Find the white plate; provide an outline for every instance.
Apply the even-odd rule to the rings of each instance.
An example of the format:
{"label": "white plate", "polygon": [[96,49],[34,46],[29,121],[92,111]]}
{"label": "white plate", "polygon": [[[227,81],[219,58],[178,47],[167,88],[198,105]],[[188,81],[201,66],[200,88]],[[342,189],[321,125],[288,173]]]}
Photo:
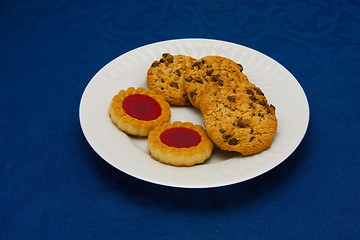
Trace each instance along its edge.
{"label": "white plate", "polygon": [[[309,107],[305,93],[293,75],[277,62],[269,57],[259,52],[237,44],[222,41],[205,39],[180,39],[155,43],[135,49],[124,54],[115,59],[102,68],[91,80],[83,93],[80,105],[80,121],[83,132],[87,140],[92,147],[103,159],[116,168],[134,177],[150,182],[168,186],[190,188],[202,188],[223,186],[241,182],[253,178],[270,170],[285,160],[297,147],[303,138],[307,128],[309,119]],[[243,65],[245,73],[251,81],[262,89],[271,104],[275,105],[278,122],[278,129],[271,147],[259,154],[252,156],[242,157],[232,153],[216,150],[210,159],[203,164],[191,167],[175,167],[162,164],[152,159],[149,155],[147,147],[147,138],[130,137],[117,129],[111,121],[108,114],[108,110],[111,99],[119,90],[131,87],[147,87],[146,80],[146,72],[153,61],[160,58],[164,52],[187,55],[197,58],[209,55],[217,55],[229,58]],[[188,121],[203,125],[202,118],[198,110],[191,107],[172,107],[172,120]]]}

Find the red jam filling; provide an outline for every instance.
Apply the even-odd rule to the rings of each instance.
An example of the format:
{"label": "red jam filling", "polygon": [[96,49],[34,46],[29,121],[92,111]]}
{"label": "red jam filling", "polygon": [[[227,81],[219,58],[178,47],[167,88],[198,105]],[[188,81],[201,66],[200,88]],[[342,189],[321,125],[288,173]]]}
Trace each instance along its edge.
{"label": "red jam filling", "polygon": [[176,128],[171,128],[164,131],[160,136],[160,140],[165,144],[171,147],[182,148],[187,148],[198,145],[201,141],[201,137],[198,132],[195,131],[191,129],[183,127],[174,127]]}
{"label": "red jam filling", "polygon": [[140,120],[150,121],[158,118],[161,114],[161,107],[159,103],[151,97],[146,95],[139,94],[135,94],[133,95],[127,96],[124,100],[122,104],[122,106],[125,112],[132,117],[137,119]]}

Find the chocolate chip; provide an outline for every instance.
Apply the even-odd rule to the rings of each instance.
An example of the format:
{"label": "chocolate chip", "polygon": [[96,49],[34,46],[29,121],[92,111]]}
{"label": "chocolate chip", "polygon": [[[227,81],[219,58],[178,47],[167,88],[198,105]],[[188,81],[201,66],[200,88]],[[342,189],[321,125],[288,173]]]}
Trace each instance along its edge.
{"label": "chocolate chip", "polygon": [[256,91],[258,95],[264,96],[264,93],[259,89]]}
{"label": "chocolate chip", "polygon": [[239,142],[237,139],[233,138],[229,140],[228,143],[230,145],[237,145]]}
{"label": "chocolate chip", "polygon": [[223,134],[222,137],[223,139],[227,139],[230,138],[231,135],[227,134]]}
{"label": "chocolate chip", "polygon": [[249,142],[253,141],[255,138],[253,135],[249,140]]}
{"label": "chocolate chip", "polygon": [[254,92],[252,90],[248,89],[247,88],[246,93],[249,95],[254,95]]}
{"label": "chocolate chip", "polygon": [[187,78],[186,76],[185,81],[189,82],[193,79],[192,78],[191,76],[188,77]]}
{"label": "chocolate chip", "polygon": [[273,106],[271,103],[269,107],[269,105],[264,106],[267,108],[267,113],[270,114],[271,112],[276,110],[274,106]]}
{"label": "chocolate chip", "polygon": [[162,56],[163,58],[167,58],[169,54],[170,55],[169,53],[163,53]]}
{"label": "chocolate chip", "polygon": [[170,86],[175,88],[178,89],[179,89],[178,83],[176,82],[171,82]]}
{"label": "chocolate chip", "polygon": [[173,63],[173,57],[169,58],[167,58],[168,63]]}
{"label": "chocolate chip", "polygon": [[154,61],[151,66],[152,67],[157,67],[160,63],[161,62],[155,61]]}
{"label": "chocolate chip", "polygon": [[271,112],[270,107],[266,105],[265,108],[266,106],[267,112],[269,115]]}
{"label": "chocolate chip", "polygon": [[238,63],[237,65],[241,67],[240,72],[244,71],[243,70],[243,66],[242,65]]}
{"label": "chocolate chip", "polygon": [[215,82],[219,80],[220,79],[220,75],[212,75],[211,78],[211,80]]}
{"label": "chocolate chip", "polygon": [[214,70],[212,69],[206,71],[206,75],[209,76],[212,74]]}
{"label": "chocolate chip", "polygon": [[255,102],[258,100],[255,96],[252,95],[248,98],[251,100]]}
{"label": "chocolate chip", "polygon": [[175,72],[176,75],[180,77],[181,75],[181,73],[179,69],[178,68]]}
{"label": "chocolate chip", "polygon": [[252,102],[251,104],[250,102],[249,107],[250,108],[255,109],[255,107]]}
{"label": "chocolate chip", "polygon": [[190,95],[193,99],[194,97],[195,96],[198,94],[195,92],[191,92]]}
{"label": "chocolate chip", "polygon": [[203,80],[202,80],[199,78],[198,77],[195,81],[198,83],[203,84]]}
{"label": "chocolate chip", "polygon": [[266,105],[266,101],[265,100],[261,100],[259,103],[260,105],[265,106]]}
{"label": "chocolate chip", "polygon": [[202,63],[199,62],[195,62],[193,65],[193,67],[198,67],[199,70],[200,68],[200,64]]}
{"label": "chocolate chip", "polygon": [[235,98],[232,96],[228,96],[228,100],[231,102],[235,102]]}
{"label": "chocolate chip", "polygon": [[223,129],[220,129],[219,132],[221,133],[225,133],[227,131]]}
{"label": "chocolate chip", "polygon": [[219,86],[223,86],[223,82],[224,81],[220,80],[217,82]]}
{"label": "chocolate chip", "polygon": [[241,120],[243,119],[239,119],[236,124],[237,127],[244,128],[248,127],[248,124],[245,123]]}

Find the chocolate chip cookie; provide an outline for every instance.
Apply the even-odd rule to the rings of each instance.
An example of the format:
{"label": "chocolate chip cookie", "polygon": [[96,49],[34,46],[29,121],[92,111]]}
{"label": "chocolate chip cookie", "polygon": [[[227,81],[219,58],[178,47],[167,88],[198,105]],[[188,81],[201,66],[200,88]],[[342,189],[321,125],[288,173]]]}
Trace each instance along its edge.
{"label": "chocolate chip cookie", "polygon": [[206,87],[202,95],[200,109],[204,119],[204,123],[206,131],[210,139],[219,147],[224,150],[238,152],[244,155],[250,155],[258,153],[270,147],[277,128],[277,119],[275,115],[275,107],[269,104],[264,94],[261,89],[248,82],[237,83],[233,82],[224,84],[220,84],[217,82],[211,82]]}
{"label": "chocolate chip cookie", "polygon": [[216,82],[220,85],[227,81],[233,81],[248,82],[247,77],[242,73],[243,67],[239,64],[230,59],[224,57],[218,56],[207,56],[198,60],[193,63],[185,78],[184,86],[188,97],[193,106],[199,108],[201,96],[207,84],[211,82]]}
{"label": "chocolate chip cookie", "polygon": [[153,62],[147,72],[147,83],[149,88],[157,93],[162,95],[171,105],[181,105],[179,106],[191,105],[184,87],[184,80],[188,75],[188,71],[196,61],[196,59],[189,56],[181,55],[172,55],[168,53],[163,53],[161,59]]}

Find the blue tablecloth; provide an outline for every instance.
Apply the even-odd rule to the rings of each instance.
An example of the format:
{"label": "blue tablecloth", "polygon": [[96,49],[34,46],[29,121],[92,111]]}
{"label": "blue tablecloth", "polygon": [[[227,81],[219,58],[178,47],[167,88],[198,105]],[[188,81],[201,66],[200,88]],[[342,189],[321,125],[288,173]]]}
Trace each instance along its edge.
{"label": "blue tablecloth", "polygon": [[[360,235],[360,140],[359,122],[360,28],[360,5],[359,1],[171,1],[18,1],[2,0],[0,6],[0,239],[337,239],[359,239]],[[301,144],[291,156],[276,168],[251,180],[224,187],[204,189],[187,189],[166,187],[138,180],[116,169],[98,156],[85,139],[79,124],[79,104],[84,89],[95,73],[111,60],[137,47],[160,41],[181,38],[205,38],[229,41],[255,49],[273,58],[287,68],[297,79],[307,94],[311,115],[308,130]]]}

